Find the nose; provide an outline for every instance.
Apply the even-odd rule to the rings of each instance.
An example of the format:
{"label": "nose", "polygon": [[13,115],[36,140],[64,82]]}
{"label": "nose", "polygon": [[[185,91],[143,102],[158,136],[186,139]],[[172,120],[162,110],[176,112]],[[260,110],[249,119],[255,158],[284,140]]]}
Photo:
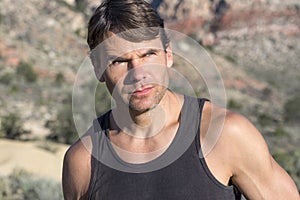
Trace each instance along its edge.
{"label": "nose", "polygon": [[136,68],[142,65],[142,58],[133,58],[129,60],[128,63],[128,68],[131,69]]}
{"label": "nose", "polygon": [[139,59],[135,59],[131,60],[128,64],[129,70],[130,70],[129,73],[130,80],[133,82],[137,82],[142,80],[146,77],[146,73],[143,65],[142,64],[141,60]]}
{"label": "nose", "polygon": [[140,67],[132,68],[129,73],[130,79],[133,82],[138,82],[146,78],[146,73],[143,66],[138,66]]}

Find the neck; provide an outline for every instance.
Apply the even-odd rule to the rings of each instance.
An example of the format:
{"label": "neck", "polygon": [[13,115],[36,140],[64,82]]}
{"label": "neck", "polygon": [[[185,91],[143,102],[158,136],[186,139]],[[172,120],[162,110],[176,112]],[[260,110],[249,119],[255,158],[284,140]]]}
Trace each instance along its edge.
{"label": "neck", "polygon": [[117,108],[112,111],[111,119],[110,119],[112,126],[111,128],[116,129],[120,131],[135,137],[140,138],[146,138],[154,136],[162,131],[161,130],[169,124],[174,122],[178,120],[181,108],[182,102],[176,94],[167,91],[166,93],[158,105],[153,108],[143,112],[139,112],[129,109],[125,106],[117,106]]}

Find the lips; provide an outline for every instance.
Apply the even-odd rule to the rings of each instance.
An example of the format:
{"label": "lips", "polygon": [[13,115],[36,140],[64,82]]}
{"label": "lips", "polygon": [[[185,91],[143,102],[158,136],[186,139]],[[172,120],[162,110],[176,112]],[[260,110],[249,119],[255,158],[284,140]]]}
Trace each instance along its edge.
{"label": "lips", "polygon": [[147,86],[149,87],[144,87],[136,89],[132,94],[132,95],[137,96],[141,96],[149,94],[152,90],[154,88],[151,86]]}

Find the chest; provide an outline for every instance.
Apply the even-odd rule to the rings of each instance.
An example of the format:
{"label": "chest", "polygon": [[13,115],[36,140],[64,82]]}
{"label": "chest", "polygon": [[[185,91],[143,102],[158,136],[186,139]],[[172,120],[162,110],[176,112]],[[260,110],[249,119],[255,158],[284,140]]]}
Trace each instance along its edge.
{"label": "chest", "polygon": [[106,166],[99,162],[98,163],[98,168],[96,176],[96,180],[92,194],[93,198],[91,199],[111,199],[115,200],[120,199],[135,199],[139,200],[166,199],[189,199],[193,200],[200,199],[234,199],[233,187],[223,188],[211,179],[200,161],[195,147],[192,144],[191,147],[179,158],[170,164],[157,170],[144,173],[130,173],[116,170]]}

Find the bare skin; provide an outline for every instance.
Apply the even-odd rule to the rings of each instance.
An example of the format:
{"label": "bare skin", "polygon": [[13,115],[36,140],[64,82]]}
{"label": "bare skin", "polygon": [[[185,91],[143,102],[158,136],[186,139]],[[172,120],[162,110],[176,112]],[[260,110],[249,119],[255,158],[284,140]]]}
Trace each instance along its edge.
{"label": "bare skin", "polygon": [[[129,115],[132,120],[118,121],[118,111],[114,117],[110,116],[110,140],[115,146],[116,151],[123,160],[134,163],[140,163],[149,161],[162,154],[172,141],[179,126],[180,113],[183,103],[183,96],[171,92],[155,82],[165,78],[163,73],[157,73],[154,68],[142,67],[149,64],[169,67],[174,63],[170,47],[165,51],[158,51],[163,48],[159,39],[142,43],[133,43],[117,38],[106,45],[108,55],[116,58],[102,76],[98,77],[101,81],[105,81],[108,88],[114,98],[119,98],[118,105],[121,111],[124,101],[129,105]],[[262,136],[250,122],[242,116],[216,106],[206,101],[201,120],[200,140],[208,167],[217,180],[224,185],[228,185],[230,179],[248,199],[287,199],[296,200],[300,199],[295,184],[289,176],[276,162],[272,157]],[[63,186],[64,196],[66,200],[85,199],[91,176],[91,151],[92,147],[91,136],[93,129],[91,128],[83,137],[70,147],[65,156],[63,170]],[[217,141],[212,148],[207,148],[206,141],[216,131],[220,133]],[[164,115],[164,124],[155,123],[155,119],[160,119]],[[224,125],[217,131],[208,127],[218,127],[220,123]],[[134,50],[127,53],[122,52],[128,48]],[[152,137],[153,130],[158,133]],[[123,116],[119,119],[130,119]],[[142,155],[137,159],[134,155]],[[134,122],[137,126],[132,126]],[[145,129],[138,127],[147,127]]]}
{"label": "bare skin", "polygon": [[[227,110],[223,129],[219,139],[213,149],[205,158],[210,170],[218,181],[227,186],[230,178],[247,199],[299,199],[299,194],[295,184],[286,171],[282,169],[270,154],[266,143],[261,134],[245,117]],[[205,137],[211,109],[214,105],[207,102],[204,108],[201,131],[201,141]],[[219,122],[218,115],[212,119],[212,124]],[[222,113],[223,108],[217,108]]]}

